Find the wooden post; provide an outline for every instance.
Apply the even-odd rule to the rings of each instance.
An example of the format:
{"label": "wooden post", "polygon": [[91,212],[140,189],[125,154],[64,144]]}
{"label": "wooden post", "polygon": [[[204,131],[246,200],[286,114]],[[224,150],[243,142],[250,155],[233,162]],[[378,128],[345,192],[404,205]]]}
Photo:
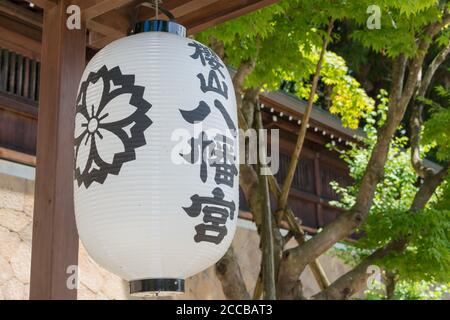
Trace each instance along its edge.
{"label": "wooden post", "polygon": [[267,169],[266,154],[266,141],[261,133],[263,129],[261,110],[259,102],[256,105],[256,112],[255,117],[259,140],[258,147],[258,161],[260,190],[264,202],[263,209],[263,221],[262,248],[263,253],[262,274],[264,297],[265,300],[276,300],[275,267],[275,259],[274,238],[272,230],[272,220],[273,218],[271,210],[270,198],[267,173],[262,170]]}
{"label": "wooden post", "polygon": [[86,31],[83,25],[81,30],[69,30],[66,26],[67,15],[65,10],[74,0],[61,0],[44,10],[43,34],[41,58],[41,80],[38,125],[37,159],[33,227],[30,295],[30,299],[77,299],[77,292],[68,288],[66,284],[69,276],[66,272],[68,266],[78,264],[78,236],[75,224],[73,202],[73,171],[74,151],[73,147],[75,104],[78,86],[85,64]]}

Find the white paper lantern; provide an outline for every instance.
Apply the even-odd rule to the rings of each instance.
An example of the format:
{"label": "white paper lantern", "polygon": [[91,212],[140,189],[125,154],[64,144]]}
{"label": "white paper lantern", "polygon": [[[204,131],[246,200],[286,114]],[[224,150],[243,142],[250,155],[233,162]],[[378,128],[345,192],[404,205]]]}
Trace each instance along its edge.
{"label": "white paper lantern", "polygon": [[204,270],[220,259],[231,244],[235,231],[239,207],[237,122],[235,94],[230,76],[223,62],[207,47],[183,36],[184,28],[174,22],[149,21],[138,25],[138,31],[167,31],[163,32],[143,32],[115,41],[100,51],[89,63],[82,77],[77,101],[75,131],[75,173],[74,194],[76,221],[81,240],[93,259],[105,268],[130,282],[132,293],[155,292],[184,292],[184,279]]}

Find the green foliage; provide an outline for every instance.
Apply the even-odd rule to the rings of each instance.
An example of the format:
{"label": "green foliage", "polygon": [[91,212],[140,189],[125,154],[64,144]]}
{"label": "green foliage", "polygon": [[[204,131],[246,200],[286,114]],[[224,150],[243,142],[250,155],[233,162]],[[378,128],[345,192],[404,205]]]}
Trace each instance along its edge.
{"label": "green foliage", "polygon": [[372,111],[374,107],[374,102],[361,87],[359,83],[353,77],[348,74],[348,69],[345,63],[344,59],[333,53],[327,52],[325,59],[325,63],[321,72],[323,82],[327,85],[333,87],[331,98],[332,100],[332,107],[328,110],[332,113],[340,115],[342,122],[344,125],[354,129],[358,127],[359,121],[363,116],[365,114]]}
{"label": "green foliage", "polygon": [[[356,1],[336,0],[319,1],[311,0],[284,0],[275,4],[207,30],[195,36],[197,40],[208,44],[212,38],[224,42],[226,64],[238,69],[242,62],[255,59],[256,63],[254,71],[246,78],[245,86],[270,90],[277,90],[282,80],[297,82],[298,88],[297,96],[305,98],[309,95],[311,75],[313,75],[329,22],[334,20],[335,24],[352,26],[349,37],[366,48],[392,57],[402,53],[412,56],[416,53],[417,39],[429,23],[437,21],[442,15],[442,7],[437,0],[381,0],[377,1],[367,0]],[[325,58],[325,62],[321,75],[321,81],[332,87],[331,99],[332,103],[329,111],[340,116],[344,125],[352,128],[356,128],[362,115],[373,110],[373,102],[350,73],[344,60],[333,52],[328,52]],[[372,5],[378,5],[381,10],[381,30],[369,30],[366,25],[369,14],[366,9]],[[442,34],[438,41],[444,44],[448,39],[448,35]],[[336,33],[332,36],[337,39],[340,35]]]}
{"label": "green foliage", "polygon": [[438,95],[445,99],[447,102],[446,106],[437,105],[431,102],[427,102],[431,107],[432,116],[425,122],[424,128],[423,143],[428,144],[428,148],[432,147],[436,148],[436,156],[439,161],[450,161],[450,89],[446,89],[439,85],[436,89]]}
{"label": "green foliage", "polygon": [[[392,253],[378,263],[382,266],[398,274],[401,280],[408,281],[429,281],[448,282],[450,278],[450,208],[448,204],[450,200],[449,184],[445,183],[438,189],[436,196],[432,198],[425,209],[413,214],[409,210],[418,188],[418,179],[410,163],[409,152],[406,148],[408,139],[400,131],[399,135],[392,140],[389,154],[385,166],[385,174],[376,189],[374,201],[367,219],[360,229],[365,234],[354,247],[345,249],[343,253],[349,262],[356,263],[375,250],[385,245],[394,239],[408,238],[408,245],[406,250],[400,253]],[[341,201],[333,203],[337,206],[348,209],[352,206],[373,147],[376,141],[376,128],[384,122],[388,100],[384,91],[379,96],[379,102],[377,110],[366,115],[367,124],[364,129],[367,135],[363,140],[363,146],[353,145],[350,150],[338,150],[344,160],[348,163],[351,177],[355,180],[355,184],[345,188],[336,184],[332,185],[341,196]]]}
{"label": "green foliage", "polygon": [[361,27],[354,31],[352,35],[353,39],[361,43],[366,47],[390,57],[394,57],[402,53],[408,56],[415,56],[417,48],[417,43],[416,39],[421,35],[424,28],[431,23],[437,21],[442,15],[442,7],[437,0],[415,0],[411,1],[405,0],[398,0],[394,1],[387,0],[383,1],[362,1],[366,7],[371,4],[375,4],[379,6],[381,10],[381,28],[370,30],[364,28],[365,20],[353,19]]}
{"label": "green foliage", "polygon": [[[266,90],[277,90],[282,80],[298,82],[298,90],[297,95],[302,98],[308,98],[310,89],[310,78],[314,74],[320,51],[330,19],[344,19],[349,11],[345,1],[290,1],[282,1],[277,4],[231,21],[208,30],[196,36],[197,40],[207,42],[213,37],[224,43],[227,63],[237,69],[242,62],[252,59],[256,59],[256,66],[254,70],[247,78],[245,83],[247,87],[260,87]],[[321,73],[321,80],[328,85],[332,86],[332,106],[330,111],[341,116],[343,124],[352,128],[357,128],[361,115],[373,108],[373,102],[360,87],[359,83],[350,75],[344,59],[329,51],[325,57],[324,66]]]}
{"label": "green foliage", "polygon": [[[447,298],[450,291],[450,283],[445,285],[436,285],[432,283],[424,281],[400,281],[395,288],[393,299],[396,300],[441,300]],[[385,286],[381,283],[378,282],[375,287],[365,291],[366,299],[371,300],[381,300],[385,299]]]}
{"label": "green foliage", "polygon": [[[373,110],[374,102],[361,87],[359,83],[353,77],[348,74],[348,69],[344,59],[332,52],[328,51],[325,56],[324,63],[321,72],[321,81],[332,88],[331,98],[332,102],[329,112],[340,115],[343,125],[355,129],[358,127],[359,121],[363,115]],[[309,83],[301,81],[297,83],[297,96],[306,100],[309,96],[311,87]],[[311,60],[315,61],[319,58],[316,56]],[[317,101],[317,93],[315,98]]]}

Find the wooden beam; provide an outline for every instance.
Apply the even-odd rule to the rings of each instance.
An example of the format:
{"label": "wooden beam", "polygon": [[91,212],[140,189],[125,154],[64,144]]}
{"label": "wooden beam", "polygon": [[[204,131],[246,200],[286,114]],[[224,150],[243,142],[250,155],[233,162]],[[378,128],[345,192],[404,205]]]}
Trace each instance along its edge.
{"label": "wooden beam", "polygon": [[82,9],[82,17],[86,22],[87,30],[96,35],[88,37],[88,46],[92,48],[99,49],[103,48],[106,45],[115,40],[126,36],[129,25],[129,15],[121,11],[114,10],[127,5],[135,4],[137,0],[117,0],[113,1],[109,0],[90,0],[90,2],[77,0],[79,2]]}
{"label": "wooden beam", "polygon": [[220,5],[213,3],[204,7],[200,10],[188,15],[178,18],[179,22],[187,27],[188,27],[189,34],[194,34],[203,30],[254,11],[277,2],[279,0],[249,0],[245,1],[239,0],[231,0],[227,1],[221,1]]}
{"label": "wooden beam", "polygon": [[[188,1],[172,0],[168,0],[163,2],[164,7],[172,12],[179,22],[187,27],[190,34],[192,34],[239,16],[256,10],[263,7],[277,2],[277,0],[232,0],[228,1],[214,0],[192,0]],[[88,20],[88,29],[104,35],[106,38],[99,38],[95,41],[88,42],[90,47],[99,48],[121,37],[125,36],[130,25],[129,17],[134,5],[140,1],[135,1],[125,4],[126,0],[121,0],[122,8],[118,5],[116,10],[107,11],[108,6],[114,7],[114,5],[103,4],[101,0],[96,0],[103,8],[97,12],[90,14],[97,17],[93,20]],[[150,19],[154,13],[153,9],[143,8],[140,13],[139,20]],[[90,23],[90,21],[95,21],[95,23]],[[103,10],[104,14],[100,15]]]}
{"label": "wooden beam", "polygon": [[117,11],[113,11],[105,15],[99,16],[94,19],[87,21],[87,28],[92,32],[100,34],[104,36],[104,38],[100,37],[96,37],[96,39],[94,42],[90,37],[88,45],[91,47],[99,49],[104,47],[106,45],[115,40],[126,36],[129,25],[129,20],[128,16],[122,13]]}
{"label": "wooden beam", "polygon": [[3,159],[31,166],[35,166],[36,164],[36,158],[35,156],[20,152],[0,147],[0,158]]}
{"label": "wooden beam", "polygon": [[[184,16],[190,13],[198,11],[212,4],[216,4],[216,8],[219,8],[221,4],[219,3],[224,0],[193,0],[175,1],[164,1],[162,4],[163,7],[168,10],[177,18]],[[139,14],[138,19],[143,20],[148,19],[153,17],[155,13],[154,10],[147,7],[142,7]],[[163,19],[168,18],[163,14],[161,12],[158,18]],[[130,11],[132,8],[129,6],[123,9]]]}
{"label": "wooden beam", "polygon": [[28,10],[20,6],[14,4],[8,1],[2,1],[0,4],[0,11],[8,15],[29,23],[34,26],[40,28],[42,27],[42,16],[30,10]]}
{"label": "wooden beam", "polygon": [[4,92],[0,92],[0,109],[6,110],[10,112],[16,113],[33,119],[37,119],[38,113],[37,103],[34,102],[19,96],[17,96]]}
{"label": "wooden beam", "polygon": [[80,30],[67,30],[66,25],[66,8],[73,0],[60,0],[57,6],[44,11],[44,16],[40,100],[39,104],[38,125],[37,160],[33,225],[30,295],[30,299],[76,299],[77,291],[67,288],[67,266],[78,265],[78,238],[74,216],[73,199],[73,171],[74,151],[73,144],[75,104],[79,82],[85,66],[85,53],[86,33],[85,26]]}
{"label": "wooden beam", "polygon": [[2,28],[0,35],[1,44],[6,49],[17,52],[34,59],[39,57],[40,53],[42,33],[40,28],[19,20],[15,17],[0,13],[0,27]]}
{"label": "wooden beam", "polygon": [[135,2],[135,0],[95,0],[90,5],[82,7],[82,17],[87,21],[91,20],[95,18],[111,11],[115,9],[131,3]]}
{"label": "wooden beam", "polygon": [[195,11],[199,10],[204,7],[213,4],[219,4],[217,3],[221,0],[190,0],[192,1],[188,1],[184,4],[178,6],[171,10],[171,13],[176,17],[180,17],[186,15]]}
{"label": "wooden beam", "polygon": [[94,31],[90,31],[89,33],[88,42],[88,46],[91,48],[96,49],[100,49],[104,47],[111,42],[111,38],[108,37],[104,35]]}
{"label": "wooden beam", "polygon": [[94,20],[89,20],[91,21],[87,21],[87,28],[97,33],[99,33],[109,37],[109,38],[114,39],[126,36],[126,33],[120,30],[98,21]]}
{"label": "wooden beam", "polygon": [[48,10],[53,8],[57,5],[58,1],[59,0],[26,0],[31,3],[45,10]]}
{"label": "wooden beam", "polygon": [[38,41],[16,32],[6,28],[0,25],[0,47],[13,51],[34,60],[40,60],[41,47],[41,43]]}

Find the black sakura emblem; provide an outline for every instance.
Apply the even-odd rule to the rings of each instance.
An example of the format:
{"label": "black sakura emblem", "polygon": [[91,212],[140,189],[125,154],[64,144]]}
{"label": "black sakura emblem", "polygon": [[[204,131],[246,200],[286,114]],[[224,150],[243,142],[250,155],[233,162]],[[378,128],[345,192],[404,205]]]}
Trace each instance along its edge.
{"label": "black sakura emblem", "polygon": [[79,187],[83,183],[87,189],[94,181],[103,184],[109,174],[118,175],[124,163],[135,160],[136,156],[135,149],[146,144],[144,132],[153,122],[145,115],[152,105],[143,98],[145,87],[135,85],[135,75],[123,75],[120,68],[116,67],[110,70],[105,65],[96,72],[91,72],[85,81],[81,84],[77,101],[75,125],[75,177]]}

